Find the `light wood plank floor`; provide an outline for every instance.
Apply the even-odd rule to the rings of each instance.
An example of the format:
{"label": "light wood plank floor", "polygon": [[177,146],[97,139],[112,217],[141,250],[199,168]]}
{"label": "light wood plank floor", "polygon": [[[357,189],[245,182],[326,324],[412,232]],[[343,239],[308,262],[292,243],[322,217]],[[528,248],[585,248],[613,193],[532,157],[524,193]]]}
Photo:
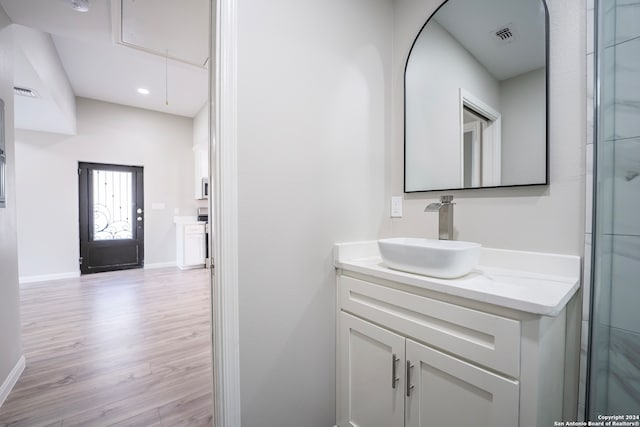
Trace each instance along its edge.
{"label": "light wood plank floor", "polygon": [[175,269],[131,270],[90,275],[81,278],[24,285],[21,289],[21,312],[23,327],[23,351],[28,366],[0,410],[0,426],[52,426],[59,427],[82,426],[211,426],[212,420],[210,293],[208,269],[182,271]]}

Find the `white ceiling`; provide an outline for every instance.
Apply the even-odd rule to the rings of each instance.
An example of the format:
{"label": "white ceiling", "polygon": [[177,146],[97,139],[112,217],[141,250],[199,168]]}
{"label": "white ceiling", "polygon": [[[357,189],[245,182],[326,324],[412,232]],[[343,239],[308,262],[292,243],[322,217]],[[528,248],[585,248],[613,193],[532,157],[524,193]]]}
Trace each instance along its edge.
{"label": "white ceiling", "polygon": [[[0,0],[0,4],[13,22],[50,34],[75,95],[193,118],[208,100],[208,70],[201,65],[206,62],[209,48],[209,0],[89,0],[90,9],[86,14],[73,11],[66,0]],[[150,95],[142,96],[136,90],[140,87],[148,88]],[[41,82],[23,83],[26,87],[38,87]],[[170,59],[164,58],[168,50],[169,55]],[[15,78],[27,79],[26,75]]]}
{"label": "white ceiling", "polygon": [[[434,18],[461,44],[498,80],[504,80],[543,67],[545,63],[545,12],[542,0],[492,0],[488,1],[468,0],[450,0],[437,12]],[[510,43],[500,43],[493,33],[507,24],[515,30],[515,39]]]}
{"label": "white ceiling", "polygon": [[209,56],[208,46],[209,22],[209,0],[162,0],[121,0],[113,3],[122,7],[114,10],[113,16],[120,19],[112,19],[116,33],[120,34],[120,41],[126,44],[147,49],[163,56],[168,55],[200,67],[204,66]]}

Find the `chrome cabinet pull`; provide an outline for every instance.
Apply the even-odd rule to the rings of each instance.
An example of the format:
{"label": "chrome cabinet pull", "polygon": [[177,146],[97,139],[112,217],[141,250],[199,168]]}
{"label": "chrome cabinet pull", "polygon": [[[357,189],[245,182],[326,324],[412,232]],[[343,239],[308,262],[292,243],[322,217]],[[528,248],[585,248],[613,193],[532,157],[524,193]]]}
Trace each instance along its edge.
{"label": "chrome cabinet pull", "polygon": [[407,360],[406,365],[406,396],[410,398],[411,392],[411,391],[414,387],[414,386],[411,382],[411,371],[414,366],[409,360]]}
{"label": "chrome cabinet pull", "polygon": [[396,355],[397,354],[392,354],[392,389],[395,389],[397,383],[400,379],[397,375],[397,365],[400,360]]}

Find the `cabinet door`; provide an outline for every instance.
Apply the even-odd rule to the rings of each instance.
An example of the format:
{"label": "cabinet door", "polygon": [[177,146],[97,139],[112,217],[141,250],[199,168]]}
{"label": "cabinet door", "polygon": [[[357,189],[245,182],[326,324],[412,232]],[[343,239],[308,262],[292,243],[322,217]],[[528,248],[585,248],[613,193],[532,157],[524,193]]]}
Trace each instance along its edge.
{"label": "cabinet door", "polygon": [[519,408],[519,385],[517,381],[508,379],[408,339],[406,340],[407,378],[409,386],[406,399],[406,427],[470,426],[479,427],[511,427],[518,426]]}
{"label": "cabinet door", "polygon": [[205,264],[205,233],[193,234],[189,234],[185,233],[184,238],[184,265],[191,266]]}
{"label": "cabinet door", "polygon": [[339,373],[338,422],[339,427],[404,427],[404,354],[405,338],[348,314],[340,312]]}

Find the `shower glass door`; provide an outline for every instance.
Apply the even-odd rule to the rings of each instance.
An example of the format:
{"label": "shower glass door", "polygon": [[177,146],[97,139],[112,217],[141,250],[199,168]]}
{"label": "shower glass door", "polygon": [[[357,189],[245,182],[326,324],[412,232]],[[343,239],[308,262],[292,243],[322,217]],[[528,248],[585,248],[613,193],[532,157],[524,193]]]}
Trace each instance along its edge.
{"label": "shower glass door", "polygon": [[596,186],[594,197],[595,207],[593,280],[589,358],[587,419],[597,421],[599,415],[637,416],[640,412],[640,19],[640,0],[601,0],[596,2],[597,24],[596,115],[597,119],[595,177]]}

